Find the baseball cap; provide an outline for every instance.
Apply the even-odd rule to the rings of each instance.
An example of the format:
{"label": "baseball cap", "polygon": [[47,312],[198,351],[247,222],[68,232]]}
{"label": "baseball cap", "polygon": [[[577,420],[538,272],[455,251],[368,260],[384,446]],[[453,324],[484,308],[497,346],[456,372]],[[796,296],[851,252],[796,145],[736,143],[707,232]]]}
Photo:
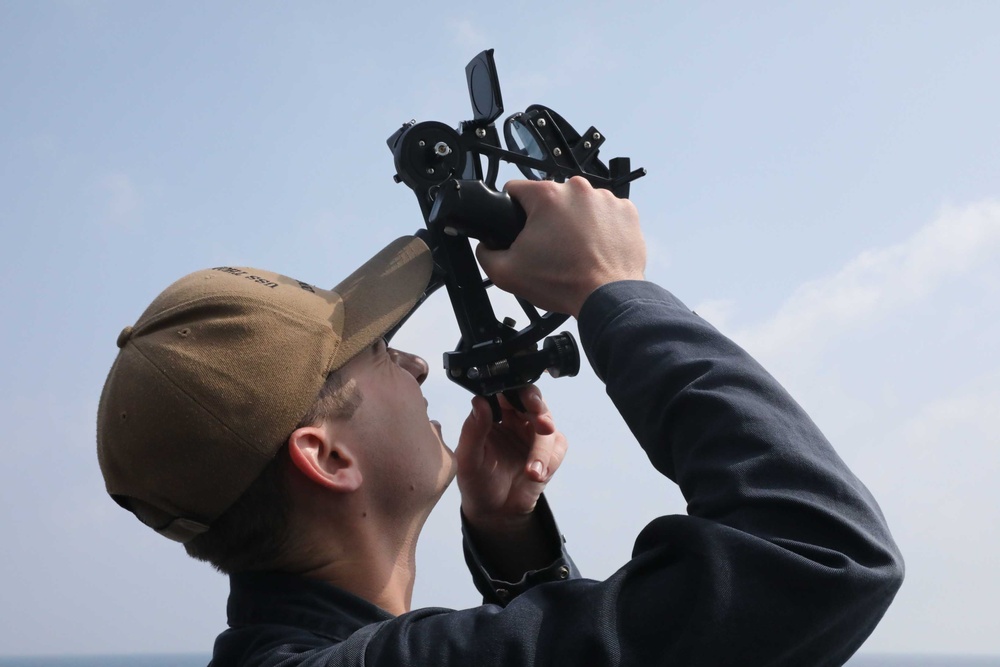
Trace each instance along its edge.
{"label": "baseball cap", "polygon": [[97,433],[98,458],[109,495],[156,531],[183,543],[208,530],[211,522],[228,509],[263,471],[314,402],[328,375],[380,338],[415,307],[429,282],[433,266],[430,248],[419,238],[410,236],[392,242],[330,291],[276,273],[249,268],[219,267],[195,272],[176,281],[157,297],[134,325],[125,327],[117,340],[119,351],[105,383],[98,408]]}

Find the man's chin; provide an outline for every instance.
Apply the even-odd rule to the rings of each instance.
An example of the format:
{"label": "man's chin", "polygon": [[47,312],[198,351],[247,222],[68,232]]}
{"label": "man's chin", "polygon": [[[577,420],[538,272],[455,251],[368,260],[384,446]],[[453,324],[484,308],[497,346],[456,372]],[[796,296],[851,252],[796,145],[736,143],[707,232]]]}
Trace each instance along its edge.
{"label": "man's chin", "polygon": [[444,439],[441,424],[435,420],[429,420],[432,429],[441,445],[454,460],[454,452],[451,447],[448,446]]}
{"label": "man's chin", "polygon": [[442,445],[447,454],[448,461],[447,462],[447,475],[443,487],[446,488],[455,480],[457,473],[457,458],[454,452],[446,445],[442,441]]}
{"label": "man's chin", "polygon": [[456,456],[452,448],[447,445],[444,439],[441,426],[439,422],[435,420],[428,420],[431,426],[443,451],[443,455],[446,457],[447,461],[443,463],[443,468],[447,468],[447,474],[442,486],[442,492],[455,478],[457,471],[457,461]]}

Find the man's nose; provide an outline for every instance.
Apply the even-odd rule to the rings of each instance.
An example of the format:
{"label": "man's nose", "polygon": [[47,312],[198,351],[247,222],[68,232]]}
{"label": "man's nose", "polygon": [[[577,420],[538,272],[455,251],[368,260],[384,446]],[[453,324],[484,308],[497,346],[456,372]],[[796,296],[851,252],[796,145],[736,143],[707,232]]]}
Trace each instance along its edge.
{"label": "man's nose", "polygon": [[401,367],[413,375],[419,384],[422,384],[426,379],[429,371],[429,367],[426,361],[422,358],[416,355],[396,349],[389,349],[394,361]]}

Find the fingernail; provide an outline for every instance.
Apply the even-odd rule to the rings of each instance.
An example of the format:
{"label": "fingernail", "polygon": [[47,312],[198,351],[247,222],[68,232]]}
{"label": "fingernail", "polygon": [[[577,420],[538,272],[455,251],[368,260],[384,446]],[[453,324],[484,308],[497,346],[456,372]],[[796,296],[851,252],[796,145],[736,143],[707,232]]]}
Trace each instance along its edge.
{"label": "fingernail", "polygon": [[530,464],[529,469],[538,476],[541,477],[543,476],[543,465],[541,461],[536,460]]}

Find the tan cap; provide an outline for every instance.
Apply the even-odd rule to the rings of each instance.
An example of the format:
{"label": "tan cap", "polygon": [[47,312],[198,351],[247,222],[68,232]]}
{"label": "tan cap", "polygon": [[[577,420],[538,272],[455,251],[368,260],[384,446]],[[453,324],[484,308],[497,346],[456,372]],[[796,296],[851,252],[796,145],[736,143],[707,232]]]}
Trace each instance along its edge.
{"label": "tan cap", "polygon": [[125,327],[118,339],[119,352],[106,381],[99,404],[97,430],[98,457],[108,493],[154,530],[183,543],[206,531],[211,522],[232,505],[266,467],[315,400],[327,376],[386,333],[414,307],[429,282],[433,264],[428,246],[416,237],[402,237],[390,244],[332,290],[323,290],[282,275],[256,269],[224,267],[200,271],[184,277],[160,294],[132,327]]}

